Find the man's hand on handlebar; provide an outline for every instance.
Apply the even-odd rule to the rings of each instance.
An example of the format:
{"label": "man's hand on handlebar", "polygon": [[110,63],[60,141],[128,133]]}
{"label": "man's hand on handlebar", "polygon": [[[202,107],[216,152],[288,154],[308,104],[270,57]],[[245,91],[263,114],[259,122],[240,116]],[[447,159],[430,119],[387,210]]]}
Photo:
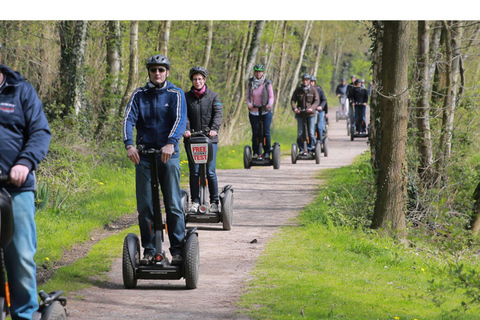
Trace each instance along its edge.
{"label": "man's hand on handlebar", "polygon": [[164,164],[165,163],[170,159],[174,152],[174,145],[172,144],[167,144],[161,148],[162,153],[161,154],[161,160]]}
{"label": "man's hand on handlebar", "polygon": [[191,136],[191,131],[187,130],[185,131],[183,136],[186,138],[190,138]]}
{"label": "man's hand on handlebar", "polygon": [[10,182],[16,186],[16,187],[20,187],[26,180],[28,176],[29,172],[29,168],[23,165],[18,164],[18,165],[13,166],[10,171]]}
{"label": "man's hand on handlebar", "polygon": [[134,145],[127,150],[127,156],[133,163],[138,164],[140,161],[140,157],[138,151],[135,147]]}
{"label": "man's hand on handlebar", "polygon": [[217,132],[213,130],[210,130],[209,133],[209,137],[211,138],[217,136]]}

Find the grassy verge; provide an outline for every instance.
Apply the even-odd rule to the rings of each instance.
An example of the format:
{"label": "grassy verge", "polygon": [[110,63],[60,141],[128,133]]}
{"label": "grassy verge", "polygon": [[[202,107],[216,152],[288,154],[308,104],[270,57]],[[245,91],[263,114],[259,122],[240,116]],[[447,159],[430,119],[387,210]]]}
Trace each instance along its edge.
{"label": "grassy verge", "polygon": [[[255,319],[445,319],[478,319],[478,310],[452,311],[462,304],[464,291],[459,289],[443,300],[439,308],[438,295],[431,291],[431,280],[440,280],[439,275],[444,265],[438,255],[418,248],[408,248],[387,237],[382,237],[378,233],[362,227],[365,221],[353,221],[342,214],[342,208],[361,208],[366,204],[360,205],[355,201],[370,201],[362,198],[360,191],[367,183],[369,169],[363,160],[351,166],[324,172],[321,177],[327,181],[315,201],[304,210],[298,219],[299,226],[286,228],[269,242],[254,271],[254,279],[249,283],[239,304],[243,312]],[[475,265],[474,261],[464,260],[465,267]]]}

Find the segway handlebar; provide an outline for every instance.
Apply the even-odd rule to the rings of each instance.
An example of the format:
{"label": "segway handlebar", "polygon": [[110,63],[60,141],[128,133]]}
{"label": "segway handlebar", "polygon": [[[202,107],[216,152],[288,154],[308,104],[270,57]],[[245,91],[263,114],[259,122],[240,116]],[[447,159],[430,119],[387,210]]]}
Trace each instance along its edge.
{"label": "segway handlebar", "polygon": [[161,154],[162,152],[162,150],[160,149],[153,149],[155,148],[146,149],[144,145],[139,145],[138,144],[137,149],[139,153],[144,155],[155,154]]}
{"label": "segway handlebar", "polygon": [[191,137],[198,136],[204,136],[209,137],[210,128],[206,127],[208,128],[205,128],[205,130],[196,131],[194,130],[191,131]]}
{"label": "segway handlebar", "polygon": [[10,181],[10,179],[9,175],[4,174],[2,170],[0,170],[0,183],[6,183]]}

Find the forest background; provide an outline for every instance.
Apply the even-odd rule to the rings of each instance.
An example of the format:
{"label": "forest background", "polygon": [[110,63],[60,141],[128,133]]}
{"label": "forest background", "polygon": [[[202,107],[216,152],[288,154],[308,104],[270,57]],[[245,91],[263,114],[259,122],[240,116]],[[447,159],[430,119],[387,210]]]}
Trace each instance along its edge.
{"label": "forest background", "polygon": [[[246,81],[252,74],[253,64],[266,64],[266,76],[272,80],[276,99],[274,107],[274,129],[295,123],[288,102],[302,72],[314,75],[329,97],[330,115],[333,119],[337,103],[333,93],[342,76],[348,79],[352,74],[376,85],[371,102],[372,113],[371,162],[375,178],[366,195],[361,214],[350,219],[338,218],[337,223],[349,223],[364,228],[409,229],[409,233],[423,234],[433,243],[441,243],[457,252],[466,248],[477,253],[476,225],[479,215],[479,148],[478,79],[480,70],[479,47],[480,28],[478,21],[384,22],[360,21],[193,21],[114,21],[59,20],[55,21],[0,21],[0,41],[2,45],[2,63],[22,73],[33,85],[38,92],[51,126],[53,137],[48,156],[38,171],[39,181],[37,204],[47,228],[39,233],[39,239],[46,239],[58,227],[59,219],[65,219],[67,228],[75,229],[75,222],[94,215],[103,224],[120,215],[131,211],[134,201],[130,190],[116,190],[103,184],[109,175],[132,183],[132,165],[126,160],[120,130],[123,110],[133,90],[147,82],[145,60],[156,52],[168,56],[172,66],[169,80],[186,91],[191,87],[187,72],[192,66],[201,65],[208,69],[208,86],[219,93],[224,106],[224,121],[220,134],[222,146],[244,145],[250,135],[245,97]],[[96,210],[93,194],[115,190],[118,198],[127,199],[125,208],[113,210],[117,198],[113,199],[110,209],[101,214]],[[380,143],[387,133],[393,133],[400,123],[404,124],[401,135],[391,136],[391,142],[405,153],[385,155]],[[389,80],[402,78],[398,91],[390,96],[380,89]],[[380,190],[387,180],[396,182],[399,188],[393,197],[381,195]],[[61,251],[53,253],[39,245],[38,262],[61,257]],[[395,175],[382,176],[382,168],[390,167],[392,160],[401,164]],[[386,122],[385,106],[399,97],[396,107],[386,108],[393,112],[394,122]],[[401,69],[390,58],[399,55],[406,59]],[[80,239],[88,234],[86,228],[74,232]],[[395,199],[380,210],[381,200]]]}

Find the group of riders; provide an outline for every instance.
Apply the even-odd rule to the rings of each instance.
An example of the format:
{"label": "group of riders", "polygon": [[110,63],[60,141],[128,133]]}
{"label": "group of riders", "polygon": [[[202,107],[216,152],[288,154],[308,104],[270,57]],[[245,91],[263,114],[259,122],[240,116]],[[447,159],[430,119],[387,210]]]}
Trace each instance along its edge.
{"label": "group of riders", "polygon": [[339,99],[339,105],[338,116],[343,119],[348,117],[350,112],[353,112],[355,117],[355,131],[360,134],[366,134],[366,107],[368,103],[368,100],[372,90],[372,86],[369,86],[368,91],[365,87],[365,81],[362,79],[357,79],[355,75],[351,75],[351,82],[348,86],[345,78],[341,78],[341,82],[334,91]]}
{"label": "group of riders", "polygon": [[[151,180],[149,159],[138,150],[138,146],[148,149],[162,150],[157,160],[159,181],[165,207],[172,264],[181,265],[183,261],[181,244],[185,236],[185,224],[180,183],[179,143],[181,139],[189,139],[193,132],[202,131],[210,137],[213,145],[213,157],[207,166],[210,212],[219,212],[219,196],[217,178],[215,170],[218,139],[218,133],[222,125],[223,108],[219,95],[207,86],[208,71],[200,66],[192,67],[189,73],[191,87],[186,93],[167,79],[171,69],[170,61],[164,55],[154,55],[148,59],[145,65],[148,77],[146,85],[135,89],[125,109],[123,124],[123,138],[127,156],[135,165],[137,210],[143,250],[142,264],[150,264],[155,254],[155,235],[153,231],[154,215],[150,188]],[[2,150],[3,153],[11,152],[11,159],[20,159],[19,162],[0,162],[0,168],[10,175],[11,184],[0,184],[14,195],[14,215],[18,222],[19,203],[27,203],[23,197],[29,197],[28,220],[33,227],[33,193],[34,177],[32,172],[45,155],[49,145],[50,133],[43,109],[35,92],[20,76],[2,65],[0,69],[0,103],[22,105],[26,100],[10,101],[6,90],[23,90],[20,94],[27,95],[28,103],[37,109],[39,116],[26,124],[27,129],[20,133],[25,142],[12,150]],[[257,63],[253,68],[254,75],[248,80],[246,101],[252,133],[253,158],[270,158],[271,146],[270,128],[273,116],[274,94],[271,81],[265,75],[265,66]],[[291,98],[291,106],[297,121],[297,143],[303,137],[304,123],[307,123],[309,142],[307,150],[299,150],[304,153],[312,151],[315,145],[315,129],[319,134],[318,139],[322,139],[325,125],[328,121],[328,104],[324,90],[316,84],[316,78],[303,73],[300,86],[296,88]],[[21,288],[22,296],[12,295],[12,315],[14,319],[28,319],[37,308],[35,279],[34,246],[9,249],[26,239],[32,243],[36,243],[36,234],[32,232],[28,234],[17,233],[23,240],[15,238],[6,250],[7,256],[21,256],[18,252],[28,250],[29,254],[25,259],[29,266],[20,277],[30,280],[23,283],[16,281],[15,267],[7,258],[7,268],[12,286]],[[360,80],[352,79],[352,86],[346,86],[344,80],[337,88],[338,97],[346,96],[355,107],[355,113],[358,119],[364,119],[368,95]],[[199,209],[199,166],[189,159],[191,202],[190,211],[197,213]],[[33,128],[42,136],[42,147],[30,147],[29,141],[37,138],[31,134]],[[262,116],[264,144],[262,150],[258,150],[258,129]],[[0,120],[7,122],[15,120],[4,111]],[[22,108],[9,108],[10,112],[21,112]],[[22,152],[28,147],[33,150],[31,155]],[[341,113],[348,113],[344,105],[340,105]],[[357,123],[357,132],[366,130]],[[16,177],[17,172],[23,173],[21,180]]]}

